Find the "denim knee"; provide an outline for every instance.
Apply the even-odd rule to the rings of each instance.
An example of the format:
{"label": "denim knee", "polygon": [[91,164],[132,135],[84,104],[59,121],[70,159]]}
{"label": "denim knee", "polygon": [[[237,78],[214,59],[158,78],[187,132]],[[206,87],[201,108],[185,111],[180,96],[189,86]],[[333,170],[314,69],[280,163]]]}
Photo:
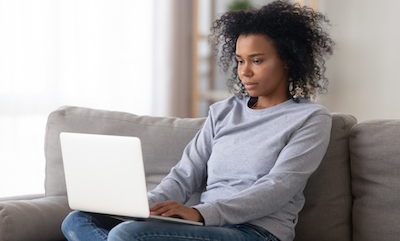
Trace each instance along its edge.
{"label": "denim knee", "polygon": [[72,211],[72,212],[67,215],[67,216],[63,221],[61,225],[61,228],[62,232],[67,239],[71,238],[71,236],[74,236],[74,231],[72,230],[76,229],[73,227],[78,223],[77,220],[78,219],[82,216],[82,213],[79,211]]}
{"label": "denim knee", "polygon": [[92,241],[107,240],[107,235],[110,230],[103,228],[100,222],[90,214],[80,211],[73,211],[65,218],[61,226],[61,229],[64,235],[68,240],[73,241],[77,240]]}
{"label": "denim knee", "polygon": [[112,229],[111,230],[108,236],[108,240],[113,241],[118,241],[133,240],[134,237],[131,236],[136,232],[133,230],[135,225],[133,223],[136,221],[127,221],[122,223],[121,223],[116,226]]}

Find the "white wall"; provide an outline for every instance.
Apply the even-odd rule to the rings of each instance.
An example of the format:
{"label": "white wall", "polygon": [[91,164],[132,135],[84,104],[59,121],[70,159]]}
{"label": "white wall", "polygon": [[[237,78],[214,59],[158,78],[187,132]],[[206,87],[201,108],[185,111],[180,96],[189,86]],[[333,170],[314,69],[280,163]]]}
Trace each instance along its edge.
{"label": "white wall", "polygon": [[400,87],[400,79],[398,71],[400,67],[400,15],[398,10],[400,6],[400,1],[394,0],[369,1],[363,0],[319,0],[320,11],[326,13],[332,24],[332,35],[337,44],[337,48],[332,58],[327,64],[327,74],[330,80],[329,93],[317,100],[331,111],[352,114],[360,121],[371,119],[394,118],[400,118],[399,106],[397,100]]}

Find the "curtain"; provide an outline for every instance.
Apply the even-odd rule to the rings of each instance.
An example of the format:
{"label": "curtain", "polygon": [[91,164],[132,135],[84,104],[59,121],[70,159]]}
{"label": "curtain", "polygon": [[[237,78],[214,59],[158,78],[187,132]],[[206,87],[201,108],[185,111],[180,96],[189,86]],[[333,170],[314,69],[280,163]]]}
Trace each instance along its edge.
{"label": "curtain", "polygon": [[191,117],[191,104],[192,54],[192,30],[193,8],[193,1],[181,0],[155,0],[154,9],[154,58],[154,78],[153,113],[159,116]]}

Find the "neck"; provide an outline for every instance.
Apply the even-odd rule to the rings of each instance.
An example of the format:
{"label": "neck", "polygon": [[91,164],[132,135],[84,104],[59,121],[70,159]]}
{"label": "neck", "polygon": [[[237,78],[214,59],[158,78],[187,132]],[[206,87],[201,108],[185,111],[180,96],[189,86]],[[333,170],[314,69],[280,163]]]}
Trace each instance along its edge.
{"label": "neck", "polygon": [[276,105],[280,104],[288,100],[290,98],[282,98],[270,100],[271,99],[266,99],[259,97],[257,101],[254,105],[251,106],[252,109],[264,109],[275,106]]}

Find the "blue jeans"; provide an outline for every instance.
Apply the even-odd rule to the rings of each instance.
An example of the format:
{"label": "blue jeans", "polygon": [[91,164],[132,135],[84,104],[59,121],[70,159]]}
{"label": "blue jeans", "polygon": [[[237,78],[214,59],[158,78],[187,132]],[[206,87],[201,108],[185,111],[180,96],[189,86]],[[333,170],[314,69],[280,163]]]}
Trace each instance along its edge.
{"label": "blue jeans", "polygon": [[131,221],[122,222],[105,215],[91,214],[78,211],[74,211],[67,216],[62,225],[62,230],[66,238],[70,241],[77,241],[81,240],[88,241],[103,241],[107,240],[116,241],[131,241],[135,240],[150,241],[162,240],[169,241],[198,240],[241,241],[251,241],[264,240],[277,241],[279,240],[263,228],[249,224],[231,225],[219,227],[207,226],[198,226],[182,224],[176,224],[163,222]]}

